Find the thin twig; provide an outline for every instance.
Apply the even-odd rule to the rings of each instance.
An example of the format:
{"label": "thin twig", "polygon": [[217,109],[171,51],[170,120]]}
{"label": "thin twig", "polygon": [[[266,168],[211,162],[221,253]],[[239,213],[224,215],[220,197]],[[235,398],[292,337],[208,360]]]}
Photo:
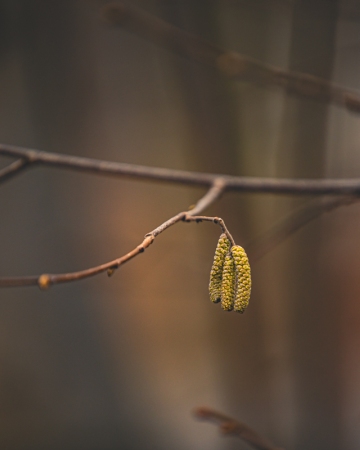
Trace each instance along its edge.
{"label": "thin twig", "polygon": [[[147,234],[142,242],[130,252],[112,261],[84,270],[75,272],[59,274],[43,274],[39,276],[8,277],[4,278],[0,278],[0,287],[13,287],[37,285],[42,289],[46,289],[54,284],[70,282],[79,280],[93,276],[107,271],[110,277],[116,269],[126,262],[143,252],[151,245],[157,236],[171,226],[180,221],[185,220],[193,216],[194,212],[200,212],[207,208],[219,198],[225,189],[225,185],[221,179],[217,179],[203,197],[198,201],[193,209],[179,213],[162,224],[151,232]],[[218,218],[212,218],[213,223],[219,223],[222,229],[226,228],[222,220]]]}
{"label": "thin twig", "polygon": [[359,201],[359,197],[343,197],[341,198],[317,199],[290,214],[289,216],[282,220],[269,230],[254,240],[246,245],[247,252],[252,262],[260,260],[280,244],[310,222],[316,219],[325,213],[330,212],[342,206],[347,206]]}
{"label": "thin twig", "polygon": [[223,434],[236,436],[249,444],[258,450],[283,450],[271,444],[271,443],[245,424],[233,418],[209,408],[202,407],[194,409],[194,414],[196,418],[214,423],[220,426],[220,429]]}
{"label": "thin twig", "polygon": [[195,222],[199,223],[203,221],[209,221],[219,225],[222,230],[222,231],[228,238],[231,243],[232,247],[233,246],[235,245],[235,241],[226,226],[222,218],[217,217],[201,216],[194,216],[186,215],[183,220],[187,222],[195,221]]}
{"label": "thin twig", "polygon": [[288,71],[268,65],[247,56],[221,48],[193,34],[184,31],[179,28],[140,9],[120,3],[112,3],[104,7],[103,14],[107,21],[116,26],[120,26],[170,51],[181,55],[191,60],[217,69],[223,74],[232,79],[249,82],[265,86],[283,87],[291,94],[312,99],[336,104],[356,113],[360,113],[360,98],[359,94],[349,91],[326,80],[312,75]]}
{"label": "thin twig", "polygon": [[226,185],[222,179],[218,177],[214,182],[212,186],[208,191],[196,204],[193,208],[188,211],[181,212],[176,215],[165,222],[151,232],[146,235],[146,237],[151,236],[155,238],[157,236],[168,228],[181,220],[185,221],[189,217],[204,210],[218,199],[220,195],[224,192]]}
{"label": "thin twig", "polygon": [[200,199],[197,203],[187,214],[187,216],[195,216],[200,213],[216,200],[223,193],[227,186],[226,181],[221,177],[216,177],[212,184],[212,189],[209,190],[207,194]]}
{"label": "thin twig", "polygon": [[27,167],[29,165],[29,161],[25,158],[20,158],[7,166],[0,170],[0,183],[1,183],[11,178]]}
{"label": "thin twig", "polygon": [[233,176],[218,174],[185,171],[128,164],[59,154],[8,145],[0,144],[0,154],[26,159],[31,166],[43,165],[109,176],[117,176],[190,185],[211,187],[216,180],[221,179],[225,186],[225,191],[251,192],[281,194],[314,195],[360,195],[360,179],[282,179],[251,177]]}

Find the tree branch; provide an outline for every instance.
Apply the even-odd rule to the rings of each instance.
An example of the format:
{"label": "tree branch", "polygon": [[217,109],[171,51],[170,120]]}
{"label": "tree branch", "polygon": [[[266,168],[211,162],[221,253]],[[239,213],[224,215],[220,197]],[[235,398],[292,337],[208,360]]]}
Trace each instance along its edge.
{"label": "tree branch", "polygon": [[301,180],[242,177],[166,169],[111,162],[44,152],[36,150],[0,144],[0,154],[20,158],[0,171],[0,182],[5,181],[31,165],[44,165],[104,175],[122,176],[159,181],[211,187],[208,191],[191,210],[177,214],[146,235],[142,243],[126,255],[104,264],[81,271],[69,273],[35,276],[0,278],[0,287],[8,287],[38,285],[42,288],[46,288],[53,284],[74,281],[93,276],[106,271],[111,275],[118,267],[144,251],[160,233],[181,220],[189,222],[211,221],[219,225],[234,246],[234,240],[222,219],[216,217],[198,216],[201,212],[214,202],[223,192],[232,190],[237,191],[270,193],[323,195],[327,194],[348,195],[342,198],[316,201],[296,212],[252,243],[247,247],[253,261],[260,259],[276,246],[303,226],[323,213],[343,205],[357,201],[360,190],[360,180],[356,179],[320,180]]}
{"label": "tree branch", "polygon": [[216,180],[221,178],[225,186],[225,191],[251,192],[281,194],[316,195],[360,195],[360,179],[282,179],[235,176],[168,169],[105,161],[82,157],[71,156],[2,144],[0,144],[0,154],[25,159],[28,165],[43,165],[109,176],[117,176],[190,185],[211,187]]}
{"label": "tree branch", "polygon": [[[0,287],[8,287],[31,286],[37,285],[42,289],[46,289],[54,284],[70,282],[79,280],[93,276],[107,271],[109,276],[113,274],[115,270],[125,263],[141,253],[152,244],[157,236],[171,226],[180,221],[190,221],[193,219],[198,221],[205,220],[205,218],[197,219],[195,215],[208,207],[218,199],[225,189],[225,185],[222,179],[216,179],[211,187],[203,197],[198,201],[193,209],[179,213],[162,224],[151,232],[146,234],[144,240],[130,252],[112,261],[84,270],[75,272],[59,274],[43,274],[39,276],[9,277],[0,278]],[[206,217],[206,220],[210,220],[219,225],[223,231],[226,227],[222,219],[218,218],[210,218]]]}
{"label": "tree branch", "polygon": [[290,237],[300,229],[323,214],[334,210],[342,206],[347,206],[359,201],[359,197],[340,197],[342,198],[317,199],[306,205],[296,210],[269,230],[245,246],[252,262],[260,260],[285,240]]}
{"label": "tree branch", "polygon": [[243,423],[222,413],[213,410],[209,408],[202,407],[194,409],[194,414],[196,418],[214,423],[220,426],[220,429],[223,434],[236,436],[249,444],[257,450],[283,450],[278,447],[276,447],[268,441],[262,437],[255,431]]}
{"label": "tree branch", "polygon": [[22,158],[17,160],[0,170],[0,183],[1,183],[11,178],[27,167],[29,165],[29,161],[25,158]]}
{"label": "tree branch", "polygon": [[347,90],[318,77],[312,75],[294,72],[289,72],[277,67],[270,66],[247,56],[221,48],[193,34],[186,32],[171,24],[135,7],[126,6],[121,3],[112,3],[104,7],[103,14],[108,22],[115,26],[120,26],[129,31],[170,51],[178,54],[198,63],[215,68],[228,77],[232,79],[254,83],[259,85],[285,88],[289,94],[312,99],[336,104],[356,113],[360,113],[360,97],[357,93]]}

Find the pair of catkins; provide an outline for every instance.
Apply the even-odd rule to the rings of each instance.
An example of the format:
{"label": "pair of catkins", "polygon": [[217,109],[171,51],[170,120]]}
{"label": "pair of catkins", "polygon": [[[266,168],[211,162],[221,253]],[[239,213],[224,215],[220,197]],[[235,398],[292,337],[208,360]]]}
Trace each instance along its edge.
{"label": "pair of catkins", "polygon": [[232,246],[226,235],[222,234],[219,239],[215,253],[214,260],[210,275],[210,281],[209,288],[210,298],[212,302],[217,303],[221,301],[221,305],[224,310],[229,311],[233,310],[240,313],[244,312],[249,303],[251,288],[251,280],[250,267],[247,255],[242,247],[237,245]]}

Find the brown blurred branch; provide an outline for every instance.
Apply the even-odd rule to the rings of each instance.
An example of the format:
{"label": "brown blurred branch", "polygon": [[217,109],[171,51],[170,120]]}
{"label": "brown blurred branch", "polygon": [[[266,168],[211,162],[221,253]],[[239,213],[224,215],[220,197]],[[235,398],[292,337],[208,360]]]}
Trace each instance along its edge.
{"label": "brown blurred branch", "polygon": [[276,447],[268,441],[262,437],[255,431],[245,424],[240,422],[233,418],[216,411],[209,408],[202,407],[194,409],[194,414],[196,418],[214,423],[220,426],[220,429],[223,434],[236,436],[249,444],[257,450],[283,450],[278,447]]}
{"label": "brown blurred branch", "polygon": [[310,222],[318,218],[323,214],[334,210],[342,206],[347,206],[359,201],[359,197],[340,197],[342,198],[317,199],[309,204],[307,204],[292,213],[258,238],[246,245],[247,251],[252,262],[260,260],[280,244]]}
{"label": "brown blurred branch", "polygon": [[90,277],[101,273],[107,271],[110,277],[117,268],[123,264],[143,252],[151,245],[157,236],[171,226],[180,221],[184,221],[189,222],[193,220],[197,222],[204,220],[212,221],[220,226],[224,232],[228,232],[226,227],[222,219],[216,217],[212,218],[204,216],[197,217],[196,215],[208,207],[220,197],[224,190],[225,184],[221,178],[214,180],[213,184],[204,196],[198,201],[193,209],[179,213],[162,224],[151,232],[145,235],[144,240],[136,247],[131,251],[123,256],[112,261],[84,270],[76,272],[59,274],[43,274],[39,276],[10,277],[6,278],[0,278],[0,287],[13,287],[37,285],[44,290],[54,284],[70,282]]}
{"label": "brown blurred branch", "polygon": [[28,160],[24,158],[23,159],[19,159],[17,160],[0,170],[0,183],[5,181],[11,178],[27,167],[29,164]]}
{"label": "brown blurred branch", "polygon": [[120,3],[112,3],[104,7],[103,14],[108,22],[115,26],[120,26],[129,31],[170,51],[178,54],[198,63],[215,68],[225,75],[232,79],[249,82],[265,86],[271,86],[285,88],[289,94],[312,99],[336,104],[356,113],[360,113],[360,95],[338,86],[324,79],[312,75],[288,71],[268,65],[247,56],[221,48],[193,34],[184,31],[179,28],[140,9]]}
{"label": "brown blurred branch", "polygon": [[[210,187],[219,177],[224,181],[226,191],[237,191],[282,194],[317,195],[360,195],[360,179],[282,179],[235,176],[167,169],[106,161],[47,152],[8,145],[0,144],[0,154],[16,157],[25,160],[27,166],[43,165],[109,176],[118,176],[191,185]],[[15,175],[19,171],[13,171]]]}

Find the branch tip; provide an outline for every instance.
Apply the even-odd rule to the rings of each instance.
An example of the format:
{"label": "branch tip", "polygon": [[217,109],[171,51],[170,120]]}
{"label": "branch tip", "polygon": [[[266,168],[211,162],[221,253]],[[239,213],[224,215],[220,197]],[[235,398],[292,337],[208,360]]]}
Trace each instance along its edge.
{"label": "branch tip", "polygon": [[193,414],[196,418],[201,420],[202,419],[206,418],[207,416],[208,409],[204,407],[198,407],[193,409]]}

